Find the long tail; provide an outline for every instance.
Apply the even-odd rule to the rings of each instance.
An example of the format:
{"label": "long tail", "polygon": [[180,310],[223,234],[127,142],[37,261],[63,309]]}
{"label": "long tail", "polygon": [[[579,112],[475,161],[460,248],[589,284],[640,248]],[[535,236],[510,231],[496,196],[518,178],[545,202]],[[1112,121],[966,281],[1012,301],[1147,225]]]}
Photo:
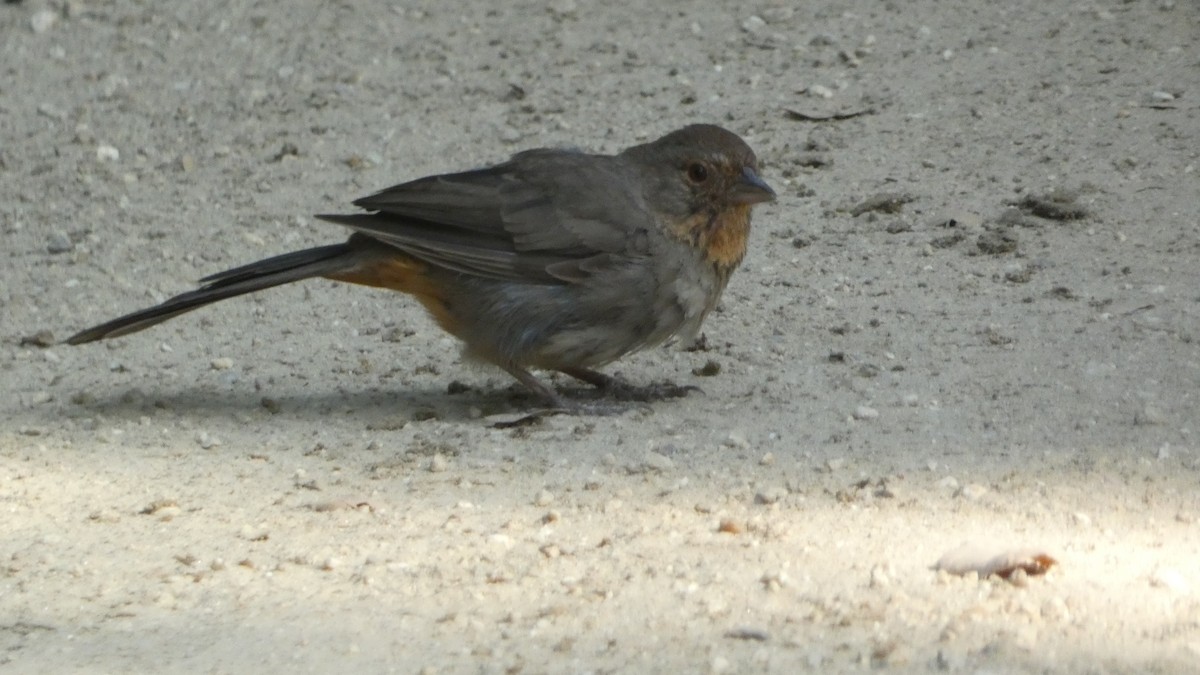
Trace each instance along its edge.
{"label": "long tail", "polygon": [[175,296],[158,305],[123,316],[80,332],[68,339],[67,343],[74,345],[133,333],[208,304],[233,297],[304,279],[338,273],[354,267],[361,259],[350,245],[343,243],[298,251],[262,260],[201,279],[202,288]]}

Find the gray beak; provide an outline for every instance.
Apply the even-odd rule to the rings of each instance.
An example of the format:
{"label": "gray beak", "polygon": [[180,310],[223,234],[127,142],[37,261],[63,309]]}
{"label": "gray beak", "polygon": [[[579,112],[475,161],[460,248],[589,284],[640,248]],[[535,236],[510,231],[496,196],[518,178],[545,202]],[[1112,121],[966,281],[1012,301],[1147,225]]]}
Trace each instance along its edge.
{"label": "gray beak", "polygon": [[745,166],[742,170],[742,179],[733,189],[733,202],[737,204],[750,205],[776,200],[776,192],[752,169]]}

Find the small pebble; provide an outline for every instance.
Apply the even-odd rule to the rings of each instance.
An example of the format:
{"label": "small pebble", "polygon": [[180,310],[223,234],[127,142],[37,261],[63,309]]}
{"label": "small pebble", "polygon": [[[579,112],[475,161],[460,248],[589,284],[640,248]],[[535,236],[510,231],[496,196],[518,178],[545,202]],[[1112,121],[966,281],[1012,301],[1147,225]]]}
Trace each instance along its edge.
{"label": "small pebble", "polygon": [[120,153],[118,149],[110,145],[102,144],[96,147],[96,156],[98,161],[105,162],[117,162],[120,158]]}
{"label": "small pebble", "polygon": [[655,451],[649,451],[644,458],[644,465],[647,469],[660,472],[666,471],[672,469],[674,465],[673,461],[668,457]]}
{"label": "small pebble", "polygon": [[30,335],[27,335],[20,338],[20,345],[24,346],[29,345],[40,347],[50,347],[56,343],[52,331],[46,329],[42,329]]}
{"label": "small pebble", "polygon": [[750,449],[750,443],[743,432],[739,430],[732,430],[722,443],[724,446],[739,449]]}
{"label": "small pebble", "polygon": [[834,93],[830,88],[818,84],[816,85],[810,85],[807,89],[807,94],[817,97],[828,99],[833,97]]}
{"label": "small pebble", "polygon": [[1184,576],[1178,571],[1172,568],[1159,567],[1151,576],[1150,581],[1152,586],[1166,589],[1179,594],[1189,593],[1190,585]]}
{"label": "small pebble", "polygon": [[448,461],[444,455],[440,453],[436,453],[431,459],[429,465],[429,471],[432,473],[439,473],[444,472],[448,469],[449,465]]}
{"label": "small pebble", "polygon": [[215,437],[211,436],[208,432],[203,431],[196,435],[196,440],[202,449],[209,449],[221,445],[221,441]]}
{"label": "small pebble", "polygon": [[891,586],[891,579],[894,575],[894,570],[889,569],[889,566],[881,565],[875,565],[870,572],[870,587],[882,589]]}
{"label": "small pebble", "polygon": [[211,368],[218,371],[231,369],[233,365],[233,360],[228,357],[220,357],[212,360],[210,363]]}
{"label": "small pebble", "polygon": [[74,249],[74,245],[69,236],[62,232],[53,232],[48,236],[46,245],[48,253],[57,254],[69,252]]}
{"label": "small pebble", "polygon": [[547,490],[543,489],[537,495],[534,501],[534,505],[541,507],[549,506],[554,500],[554,495]]}
{"label": "small pebble", "polygon": [[879,416],[879,411],[869,406],[861,405],[854,410],[853,415],[855,419],[864,421],[877,419]]}
{"label": "small pebble", "polygon": [[976,501],[983,497],[988,492],[988,488],[982,485],[975,483],[971,483],[962,487],[957,494],[961,497],[969,501]]}
{"label": "small pebble", "polygon": [[743,30],[752,35],[758,35],[765,29],[767,24],[764,19],[756,15],[752,15],[744,20],[741,25]]}
{"label": "small pebble", "polygon": [[953,476],[947,476],[938,481],[937,486],[941,488],[957,491],[960,485],[958,480]]}
{"label": "small pebble", "polygon": [[40,34],[44,33],[54,26],[57,22],[59,17],[58,13],[52,10],[44,9],[33,14],[30,19],[30,26],[34,33]]}
{"label": "small pebble", "polygon": [[755,499],[755,504],[766,505],[775,504],[787,496],[788,492],[786,488],[777,486],[757,493]]}

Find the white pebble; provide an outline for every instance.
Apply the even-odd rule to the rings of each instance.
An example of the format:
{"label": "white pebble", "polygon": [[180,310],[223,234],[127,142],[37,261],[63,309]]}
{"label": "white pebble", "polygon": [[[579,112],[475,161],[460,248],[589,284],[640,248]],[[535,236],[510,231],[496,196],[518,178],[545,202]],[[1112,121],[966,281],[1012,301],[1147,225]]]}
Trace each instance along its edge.
{"label": "white pebble", "polygon": [[34,13],[30,19],[30,26],[35,33],[40,34],[47,31],[57,23],[58,17],[58,13],[52,10],[45,9]]}
{"label": "white pebble", "polygon": [[807,88],[807,93],[814,96],[828,99],[833,97],[833,91],[829,88],[818,84],[816,85],[812,85]]}
{"label": "white pebble", "polygon": [[534,505],[541,507],[547,506],[554,501],[554,495],[547,490],[543,489],[537,495],[534,501]]}
{"label": "white pebble", "polygon": [[213,370],[227,370],[233,367],[233,359],[226,357],[214,358],[210,363],[210,365]]}
{"label": "white pebble", "polygon": [[976,501],[983,497],[988,492],[988,488],[982,485],[975,483],[971,483],[964,486],[959,490],[958,495],[969,501]]}
{"label": "white pebble", "polygon": [[937,486],[942,488],[956,491],[959,487],[959,481],[953,476],[947,476],[938,481]]}
{"label": "white pebble", "polygon": [[1157,587],[1166,589],[1181,594],[1187,593],[1190,589],[1190,585],[1184,576],[1178,571],[1172,568],[1158,568],[1153,574],[1150,579],[1151,585]]}
{"label": "white pebble", "polygon": [[445,456],[440,453],[437,453],[431,458],[429,466],[429,472],[436,473],[445,472],[448,468],[449,464]]}
{"label": "white pebble", "polygon": [[728,435],[722,444],[727,447],[742,449],[750,449],[750,443],[743,432],[739,430],[732,430]]}
{"label": "white pebble", "polygon": [[860,420],[873,420],[879,418],[879,411],[869,406],[861,405],[857,407],[853,413],[853,418]]}
{"label": "white pebble", "polygon": [[766,22],[760,17],[756,15],[752,15],[744,20],[741,25],[742,29],[748,33],[755,35],[759,34],[766,26]]}
{"label": "white pebble", "polygon": [[98,161],[105,162],[117,162],[120,158],[120,154],[118,149],[113,146],[105,144],[101,144],[96,149],[96,156]]}
{"label": "white pebble", "polygon": [[674,465],[672,460],[668,457],[657,452],[651,451],[645,455],[644,464],[648,469],[660,472],[666,471],[672,469]]}

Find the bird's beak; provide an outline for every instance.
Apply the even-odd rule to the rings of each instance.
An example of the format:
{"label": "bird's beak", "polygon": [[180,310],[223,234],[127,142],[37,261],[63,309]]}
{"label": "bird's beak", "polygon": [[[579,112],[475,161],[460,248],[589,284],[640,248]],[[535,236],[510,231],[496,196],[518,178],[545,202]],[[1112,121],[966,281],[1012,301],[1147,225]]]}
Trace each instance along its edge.
{"label": "bird's beak", "polygon": [[750,167],[743,167],[742,172],[742,179],[734,187],[732,192],[733,202],[742,205],[751,205],[775,200],[776,194],[772,188]]}

